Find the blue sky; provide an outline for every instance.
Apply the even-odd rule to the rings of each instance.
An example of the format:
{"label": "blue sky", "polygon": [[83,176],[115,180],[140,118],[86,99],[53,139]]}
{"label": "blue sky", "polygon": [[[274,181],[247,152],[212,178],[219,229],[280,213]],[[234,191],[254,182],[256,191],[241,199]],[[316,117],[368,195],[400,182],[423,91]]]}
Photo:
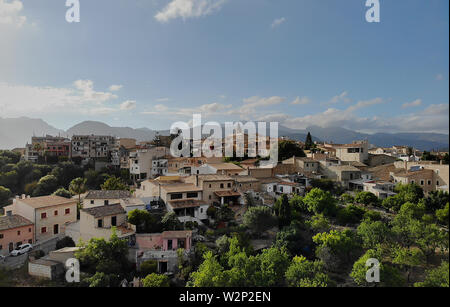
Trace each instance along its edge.
{"label": "blue sky", "polygon": [[327,127],[338,126],[366,132],[448,132],[449,2],[445,0],[381,0],[381,23],[366,23],[364,0],[81,0],[81,23],[67,23],[65,1],[43,0],[0,0],[0,117],[28,116],[43,119],[55,127],[66,129],[82,120],[98,120],[114,126],[146,127],[154,129],[168,129],[174,121],[192,119],[192,113],[202,113],[204,120],[229,121],[263,120],[278,121],[287,127],[303,129],[312,125]]}

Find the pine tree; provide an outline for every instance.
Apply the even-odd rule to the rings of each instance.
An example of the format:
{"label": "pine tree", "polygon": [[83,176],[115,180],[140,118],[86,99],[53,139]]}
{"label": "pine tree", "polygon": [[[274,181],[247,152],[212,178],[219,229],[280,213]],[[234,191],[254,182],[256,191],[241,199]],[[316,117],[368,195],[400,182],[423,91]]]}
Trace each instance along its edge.
{"label": "pine tree", "polygon": [[310,133],[311,132],[308,132],[305,142],[305,148],[306,150],[310,150],[313,145],[312,137]]}

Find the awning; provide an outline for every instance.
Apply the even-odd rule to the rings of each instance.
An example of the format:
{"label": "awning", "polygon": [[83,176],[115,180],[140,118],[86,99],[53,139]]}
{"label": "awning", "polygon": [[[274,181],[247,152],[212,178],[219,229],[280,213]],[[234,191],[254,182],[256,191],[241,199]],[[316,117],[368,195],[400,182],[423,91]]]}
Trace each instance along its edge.
{"label": "awning", "polygon": [[216,196],[221,197],[240,197],[241,195],[242,194],[236,191],[228,190],[226,191],[216,191],[215,194]]}

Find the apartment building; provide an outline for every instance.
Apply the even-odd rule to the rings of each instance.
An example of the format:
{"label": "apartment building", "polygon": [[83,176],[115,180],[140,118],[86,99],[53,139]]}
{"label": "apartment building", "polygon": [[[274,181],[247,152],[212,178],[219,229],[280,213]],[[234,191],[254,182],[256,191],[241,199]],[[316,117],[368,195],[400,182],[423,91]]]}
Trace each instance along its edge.
{"label": "apartment building", "polygon": [[101,158],[106,159],[111,159],[111,153],[117,149],[117,145],[116,138],[112,136],[88,135],[74,135],[72,138],[72,158],[93,159],[97,159]]}
{"label": "apartment building", "polygon": [[26,144],[25,148],[24,159],[33,163],[37,163],[39,159],[45,160],[50,157],[59,158],[71,158],[71,144],[70,140],[64,137],[56,137],[47,135],[42,137],[32,137],[31,144]]}
{"label": "apartment building", "polygon": [[362,141],[355,141],[351,144],[336,145],[332,145],[336,152],[334,155],[342,161],[356,161],[364,163],[368,162],[369,156],[369,145],[367,140]]}
{"label": "apartment building", "polygon": [[69,199],[52,195],[51,196],[33,197],[24,197],[14,199],[12,205],[5,207],[6,215],[19,215],[34,223],[34,236],[33,240],[36,242],[43,241],[51,238],[56,235],[63,234],[65,231],[66,224],[77,221],[77,199]]}
{"label": "apartment building", "polygon": [[[160,160],[170,154],[170,149],[165,147],[150,147],[152,148],[138,150],[135,152],[130,153],[129,160],[129,166],[130,174],[131,178],[135,181],[140,181],[151,178],[153,177],[152,173],[153,169],[153,160]],[[157,167],[156,165],[155,170],[157,172],[162,169]]]}
{"label": "apartment building", "polygon": [[119,190],[89,190],[86,194],[83,200],[83,208],[87,208],[96,207],[114,204],[119,204],[122,200],[127,199],[131,197],[131,193],[129,191]]}
{"label": "apartment building", "polygon": [[[424,184],[423,188],[425,192],[440,190],[449,192],[449,165],[442,164],[434,161],[406,162],[402,161],[394,162],[395,170],[391,173],[393,180],[396,176],[399,182],[413,181],[421,186],[422,180]],[[418,173],[413,173],[417,171],[421,171]],[[400,178],[401,175],[405,175],[404,176]],[[407,175],[408,179],[405,179]]]}

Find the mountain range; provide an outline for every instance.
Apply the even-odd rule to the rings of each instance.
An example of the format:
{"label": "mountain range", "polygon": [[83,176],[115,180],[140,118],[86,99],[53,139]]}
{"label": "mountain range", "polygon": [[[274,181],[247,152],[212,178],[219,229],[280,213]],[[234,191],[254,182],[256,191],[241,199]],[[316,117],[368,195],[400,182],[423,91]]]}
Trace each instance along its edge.
{"label": "mountain range", "polygon": [[[159,131],[146,128],[112,127],[104,123],[95,121],[85,121],[74,126],[66,131],[53,127],[41,119],[35,119],[24,117],[18,118],[0,118],[0,149],[10,149],[18,147],[24,147],[26,143],[31,141],[31,136],[57,135],[70,137],[75,134],[82,135],[94,134],[101,135],[110,135],[122,138],[134,138],[139,141],[145,141],[152,140],[157,133],[161,135],[169,135],[169,130]],[[396,145],[406,145],[411,146],[420,150],[445,149],[449,148],[449,136],[445,134],[431,133],[380,133],[370,134],[362,133],[343,128],[337,127],[324,128],[317,126],[313,126],[303,130],[297,130],[288,128],[283,126],[279,126],[279,136],[285,136],[297,140],[304,141],[308,132],[312,134],[313,140],[337,143],[350,143],[354,140],[358,140],[367,139],[372,145],[383,147],[390,147]]]}

